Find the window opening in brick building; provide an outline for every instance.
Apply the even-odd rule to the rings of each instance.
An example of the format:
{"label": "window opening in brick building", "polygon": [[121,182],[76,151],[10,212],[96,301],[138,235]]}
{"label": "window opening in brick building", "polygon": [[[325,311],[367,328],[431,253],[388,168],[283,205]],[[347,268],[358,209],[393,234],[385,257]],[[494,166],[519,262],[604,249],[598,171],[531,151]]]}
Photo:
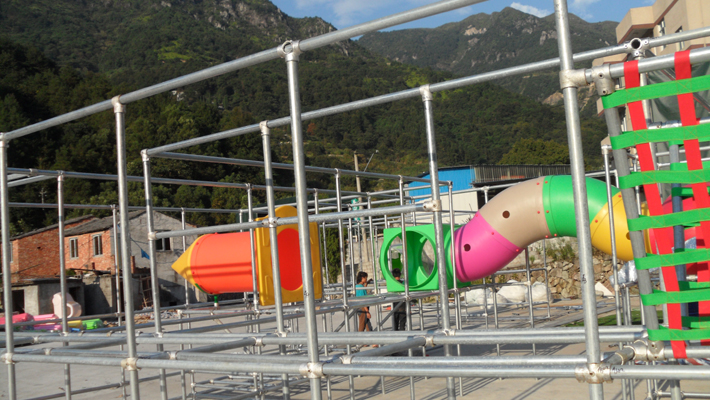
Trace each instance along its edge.
{"label": "window opening in brick building", "polygon": [[78,244],[78,238],[73,238],[69,240],[70,253],[70,257],[71,259],[75,259],[79,257]]}
{"label": "window opening in brick building", "polygon": [[101,235],[93,235],[92,238],[93,254],[94,256],[98,256],[103,255],[102,239]]}
{"label": "window opening in brick building", "polygon": [[157,239],[156,242],[156,250],[159,251],[167,251],[171,250],[171,245],[170,238],[163,238],[161,239]]}

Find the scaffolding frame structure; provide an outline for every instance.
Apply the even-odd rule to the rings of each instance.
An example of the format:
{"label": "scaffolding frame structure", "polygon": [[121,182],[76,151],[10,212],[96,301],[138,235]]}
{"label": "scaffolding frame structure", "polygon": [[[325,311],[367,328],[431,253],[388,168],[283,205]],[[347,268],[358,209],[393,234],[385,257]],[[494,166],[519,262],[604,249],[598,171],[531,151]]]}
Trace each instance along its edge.
{"label": "scaffolding frame structure", "polygon": [[[6,318],[2,356],[7,372],[7,398],[17,400],[16,363],[47,363],[64,365],[64,392],[41,398],[64,397],[71,400],[73,394],[119,387],[133,399],[140,399],[141,382],[159,379],[161,398],[168,400],[167,378],[179,374],[182,385],[180,398],[263,398],[267,392],[281,391],[287,400],[294,385],[309,383],[311,399],[331,398],[331,378],[347,376],[351,398],[355,397],[355,376],[381,377],[383,394],[385,377],[410,377],[410,397],[415,398],[414,377],[446,377],[446,397],[452,399],[463,393],[462,378],[567,378],[586,382],[591,400],[603,400],[603,383],[622,379],[624,400],[635,398],[630,380],[646,380],[651,397],[682,398],[679,380],[710,380],[710,367],[676,364],[668,345],[646,339],[646,327],[656,329],[659,323],[655,307],[643,307],[644,325],[631,325],[629,285],[614,281],[617,327],[598,326],[577,91],[595,81],[596,69],[574,69],[574,63],[616,54],[633,54],[648,48],[709,36],[710,27],[573,54],[566,0],[554,0],[560,57],[424,86],[308,112],[301,112],[298,60],[310,50],[428,16],[479,3],[485,0],[447,0],[308,39],[286,41],[283,45],[129,93],[48,120],[0,134],[0,206],[4,307],[12,311],[9,221],[11,207],[56,207],[59,218],[60,247],[63,251],[64,210],[74,208],[112,209],[120,241],[113,243],[117,256],[116,280],[123,275],[123,309],[105,316],[119,318],[119,326],[78,333],[70,332],[65,312],[61,320],[62,333],[17,332],[11,318]],[[452,195],[453,183],[439,180],[434,115],[434,93],[559,67],[568,132],[581,277],[583,308],[584,327],[551,328],[535,326],[535,306],[530,295],[523,307],[529,310],[530,328],[499,329],[497,305],[494,301],[495,329],[463,330],[460,295],[470,288],[448,287],[445,267],[438,270],[438,292],[410,292],[406,267],[404,271],[405,293],[382,295],[379,284],[373,285],[375,296],[355,298],[354,237],[366,228],[377,283],[377,229],[395,224],[402,228],[402,265],[407,265],[406,226],[419,223],[417,215],[429,214],[435,231],[436,265],[445,266],[444,214],[453,230],[456,211],[450,194],[448,211],[441,201],[442,186]],[[181,307],[161,307],[156,260],[156,239],[181,238],[193,235],[222,232],[249,231],[253,242],[255,228],[269,228],[272,243],[277,243],[276,227],[295,224],[299,227],[304,302],[282,305],[280,290],[275,290],[275,307],[260,307],[255,272],[252,299],[216,304],[186,304]],[[129,103],[275,59],[284,60],[288,83],[289,115],[256,124],[142,150],[143,177],[127,176],[125,117]],[[305,166],[302,121],[412,98],[421,98],[425,120],[429,178]],[[113,111],[116,125],[117,175],[9,168],[7,163],[10,141],[100,112]],[[247,210],[221,210],[153,207],[152,184],[169,184],[235,188],[247,191]],[[211,182],[158,178],[150,174],[153,157],[264,168],[265,184]],[[153,309],[136,312],[131,287],[129,210],[146,209]],[[324,298],[315,299],[308,224],[314,222],[322,229],[338,227],[342,282],[328,282],[327,273],[323,273]],[[264,161],[243,160],[179,153],[175,151],[236,136],[259,133],[262,138]],[[63,185],[66,178],[108,180],[118,182],[118,205],[70,205],[63,202]],[[394,307],[384,316],[382,305],[400,301],[406,307],[407,331],[356,332],[356,309],[375,305],[377,329],[394,314]],[[71,364],[112,367],[120,372],[120,383],[71,391]],[[500,356],[500,344],[585,344],[585,356]],[[58,188],[58,204],[22,204],[9,202],[9,188],[55,178]],[[290,126],[294,165],[270,161],[270,128]],[[377,192],[348,192],[340,190],[343,175],[398,181],[399,189]],[[239,222],[211,227],[186,228],[185,212],[238,213]],[[297,217],[274,218],[276,190],[295,192]],[[181,212],[184,229],[164,232],[154,229],[153,211]],[[305,173],[333,174],[336,190],[308,189]],[[473,344],[497,345],[497,357],[460,356],[460,346]],[[420,202],[405,194],[404,180],[429,183],[432,195]],[[639,60],[641,73],[673,67],[672,55]],[[127,182],[143,182],[146,207],[129,207]],[[273,186],[274,168],[294,170],[294,188]],[[692,64],[710,61],[710,48],[699,48],[689,52]],[[414,357],[414,350],[442,346],[444,357]],[[267,208],[255,209],[252,204],[252,190],[266,190]],[[637,285],[642,294],[652,291],[651,275],[640,270]],[[274,286],[280,288],[278,251],[271,245]],[[687,348],[688,357],[710,357],[710,350],[693,343]],[[617,152],[616,177],[628,174],[627,155]],[[60,262],[61,297],[66,304],[67,282],[62,255]],[[609,147],[603,147],[607,186],[611,179]],[[136,324],[136,314],[153,311],[153,322]],[[600,342],[619,343],[618,352],[602,353]],[[623,67],[616,65],[606,68],[610,79],[623,76]],[[178,309],[179,319],[162,319],[160,310]],[[656,385],[656,380],[672,380],[670,392],[661,392]],[[62,347],[19,349],[19,345],[48,343]],[[424,314],[437,314],[434,326],[426,326]],[[218,353],[239,348],[248,348],[248,354]],[[260,331],[263,324],[276,324],[276,332]],[[138,351],[138,344],[155,346],[154,352]],[[157,376],[139,377],[139,370],[157,371]],[[414,330],[413,309],[419,313],[419,331]],[[254,221],[255,211],[266,212],[269,218]],[[421,303],[426,297],[437,297],[436,306]],[[345,239],[349,242],[350,265],[346,266]],[[211,373],[210,380],[197,380],[197,373]],[[344,199],[366,198],[355,204],[343,204]],[[530,284],[530,261],[526,256],[526,278]],[[335,327],[334,314],[342,315],[343,322]],[[165,350],[168,345],[180,345],[180,350]],[[360,347],[375,344],[381,347],[365,350]],[[615,249],[612,262],[617,277]],[[256,263],[252,245],[252,272]],[[319,194],[334,195],[320,200]]]}

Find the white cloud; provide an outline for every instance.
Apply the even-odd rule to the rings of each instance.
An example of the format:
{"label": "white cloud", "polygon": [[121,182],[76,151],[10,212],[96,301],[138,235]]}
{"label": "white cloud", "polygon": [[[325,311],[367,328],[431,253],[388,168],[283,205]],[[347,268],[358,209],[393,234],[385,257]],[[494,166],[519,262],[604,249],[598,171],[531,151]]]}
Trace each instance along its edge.
{"label": "white cloud", "polygon": [[517,2],[513,2],[510,7],[518,10],[535,16],[541,18],[546,16],[552,13],[551,11],[544,9],[540,9],[536,7],[522,4]]}
{"label": "white cloud", "polygon": [[590,19],[594,16],[589,12],[588,13],[587,7],[593,4],[598,2],[600,0],[573,0],[570,6],[571,11],[579,16],[584,19]]}

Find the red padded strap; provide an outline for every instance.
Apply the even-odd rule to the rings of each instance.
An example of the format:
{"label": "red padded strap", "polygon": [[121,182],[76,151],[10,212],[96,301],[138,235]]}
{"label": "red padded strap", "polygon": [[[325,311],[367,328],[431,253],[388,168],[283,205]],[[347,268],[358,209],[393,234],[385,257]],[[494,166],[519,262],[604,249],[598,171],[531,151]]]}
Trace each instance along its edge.
{"label": "red padded strap", "polygon": [[[692,93],[677,95],[682,126],[692,126],[700,124],[696,116],[694,100]],[[698,139],[684,141],[688,170],[700,170],[703,168]],[[675,62],[676,80],[688,79],[692,78],[692,73],[690,61],[690,50],[675,53]],[[697,208],[706,208],[710,207],[710,197],[707,191],[707,183],[700,183],[692,185],[695,202]],[[698,264],[698,282],[707,282],[710,278],[708,275],[708,262]],[[699,302],[699,317],[710,316],[710,301]],[[701,226],[702,234],[704,238],[710,238],[710,221],[702,221]],[[710,344],[710,340],[702,340],[701,343],[705,345]],[[698,248],[707,248],[703,240],[702,245],[698,245]]]}
{"label": "red padded strap", "polygon": [[[657,184],[646,184],[644,188],[650,215],[655,216],[664,214],[660,192]],[[633,131],[647,129],[646,118],[641,100],[628,104],[629,112]],[[670,228],[655,229],[654,234],[657,240],[658,254],[669,254],[673,252],[673,230]],[[640,76],[638,66],[638,61],[624,63],[624,75],[626,88],[640,87]],[[637,146],[640,167],[642,171],[652,171],[656,168],[652,155],[650,145],[646,143]],[[682,329],[681,310],[680,304],[667,304],[669,329]],[[666,291],[678,291],[679,287],[674,266],[661,268],[665,284]],[[675,358],[686,358],[685,341],[671,341]]]}

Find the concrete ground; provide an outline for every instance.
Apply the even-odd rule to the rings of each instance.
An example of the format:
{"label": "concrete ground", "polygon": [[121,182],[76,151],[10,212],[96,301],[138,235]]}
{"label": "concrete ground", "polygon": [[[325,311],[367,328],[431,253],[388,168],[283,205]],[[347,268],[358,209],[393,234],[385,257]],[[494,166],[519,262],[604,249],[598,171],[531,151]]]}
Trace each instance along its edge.
{"label": "concrete ground", "polygon": [[[456,382],[457,396],[464,398],[482,398],[504,400],[561,398],[566,399],[588,399],[588,386],[571,379],[487,379],[465,378]],[[354,399],[378,398],[390,400],[403,399],[446,399],[446,381],[440,378],[413,378],[414,396],[410,392],[410,378],[388,377],[384,379],[384,395],[380,377],[354,377]],[[62,393],[64,372],[62,364],[17,363],[16,367],[18,399],[49,398],[44,396]],[[124,390],[115,387],[120,380],[121,370],[115,367],[103,367],[80,365],[71,365],[72,391],[104,385],[113,385],[114,387],[96,392],[73,395],[72,399],[121,398]],[[252,382],[252,377],[243,376],[236,379],[229,379],[227,374],[194,373],[195,391],[201,393],[200,398],[226,399],[235,398],[233,392],[230,396],[222,389]],[[552,321],[537,321],[538,326],[580,318],[579,302],[556,302],[551,312]],[[527,308],[516,308],[500,313],[502,327],[529,327]],[[575,355],[584,354],[584,344],[568,345],[538,345],[536,351],[538,355]],[[337,400],[350,399],[348,377],[331,377],[330,398]],[[464,321],[464,329],[485,328],[485,321],[478,307],[471,307]],[[155,379],[140,383],[141,397],[145,399],[160,399],[159,383]],[[531,345],[501,345],[501,355],[506,356],[532,355]],[[170,398],[182,398],[181,378],[176,371],[167,371],[176,375],[168,377],[168,393]],[[307,381],[290,384],[291,398],[296,399],[310,399],[310,387]],[[462,354],[467,355],[496,355],[495,346],[462,346]],[[683,381],[680,388],[687,392],[710,392],[710,383],[701,381]],[[622,399],[620,380],[604,385],[605,399]],[[642,399],[647,397],[647,381],[635,381],[634,385],[635,399]],[[0,399],[7,396],[7,368],[0,365]],[[434,327],[437,321],[437,315],[433,311],[425,315],[425,328]],[[140,370],[140,377],[144,379],[157,376],[156,370]],[[427,350],[427,356],[435,357],[444,355],[440,347]],[[328,320],[329,329],[343,321],[339,314]],[[266,395],[266,399],[279,399],[283,397],[279,389]],[[139,351],[154,351],[154,345],[140,345]],[[542,317],[547,315],[546,309],[538,308],[535,316]],[[609,344],[602,344],[602,351],[611,351],[616,347]],[[668,382],[660,381],[659,389],[668,392]],[[323,398],[328,398],[327,383],[323,380]],[[294,331],[306,324],[301,320],[293,324]],[[274,326],[264,325],[261,332],[273,331]],[[607,301],[597,307],[603,310],[613,303]],[[192,377],[189,373],[186,377],[188,394]],[[419,318],[415,312],[414,327],[418,329]],[[166,350],[178,350],[178,346],[166,346]],[[268,382],[279,383],[278,377],[272,377]],[[24,346],[17,349],[39,348],[41,346]],[[489,316],[489,327],[493,329],[493,318]],[[243,349],[235,349],[234,353],[243,353]],[[386,322],[386,329],[391,329]]]}

